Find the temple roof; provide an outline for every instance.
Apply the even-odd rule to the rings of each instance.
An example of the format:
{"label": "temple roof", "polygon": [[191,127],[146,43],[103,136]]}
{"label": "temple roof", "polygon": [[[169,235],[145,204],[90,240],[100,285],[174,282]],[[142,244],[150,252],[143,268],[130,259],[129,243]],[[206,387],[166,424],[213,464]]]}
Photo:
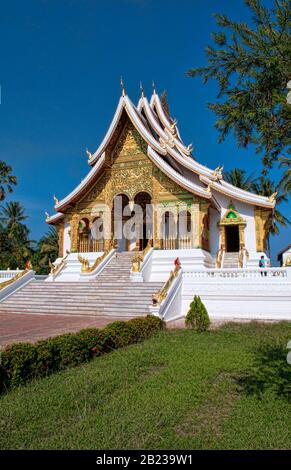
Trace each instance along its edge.
{"label": "temple roof", "polygon": [[[55,205],[55,210],[60,213],[78,200],[96,179],[105,162],[105,153],[114,136],[123,114],[127,115],[132,124],[146,143],[148,156],[156,166],[170,178],[189,191],[198,196],[215,201],[213,191],[250,204],[272,209],[275,205],[275,200],[242,190],[224,181],[221,168],[211,169],[197,162],[192,154],[192,145],[185,145],[180,136],[176,121],[171,118],[165,110],[158,94],[154,89],[149,102],[143,92],[136,107],[124,91],[119,100],[113,119],[103,140],[95,152],[89,155],[88,163],[92,168],[84,180],[68,195]],[[54,223],[56,219],[48,218],[47,223]],[[193,182],[189,177],[189,172],[193,174]]]}

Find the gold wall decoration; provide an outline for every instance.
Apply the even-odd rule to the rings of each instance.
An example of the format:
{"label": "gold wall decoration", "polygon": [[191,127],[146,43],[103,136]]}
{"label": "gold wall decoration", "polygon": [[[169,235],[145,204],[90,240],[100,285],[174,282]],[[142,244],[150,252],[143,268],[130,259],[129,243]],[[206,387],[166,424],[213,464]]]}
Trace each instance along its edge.
{"label": "gold wall decoration", "polygon": [[59,257],[63,257],[64,245],[64,222],[62,221],[57,224],[56,227],[58,238],[58,255]]}
{"label": "gold wall decoration", "polygon": [[266,241],[267,229],[266,225],[271,213],[271,210],[260,207],[255,207],[254,211],[255,219],[256,241],[256,246],[257,252],[264,252],[266,248]]}
{"label": "gold wall decoration", "polygon": [[73,213],[75,214],[72,214],[70,222],[70,228],[71,248],[70,252],[77,252],[78,248],[78,234],[79,220],[79,216],[77,213]]}

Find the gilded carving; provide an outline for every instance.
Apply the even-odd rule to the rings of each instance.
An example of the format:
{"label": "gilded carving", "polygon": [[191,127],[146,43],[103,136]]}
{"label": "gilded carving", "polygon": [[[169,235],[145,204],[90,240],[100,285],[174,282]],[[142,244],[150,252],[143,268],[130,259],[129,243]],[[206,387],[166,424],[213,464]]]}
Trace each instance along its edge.
{"label": "gilded carving", "polygon": [[256,247],[258,252],[262,252],[265,251],[266,239],[266,224],[269,218],[271,211],[260,207],[256,207],[254,211],[255,217],[256,240]]}
{"label": "gilded carving", "polygon": [[64,222],[61,222],[56,225],[56,226],[58,237],[58,249],[59,247],[58,255],[59,257],[63,257],[64,256],[63,252],[64,242]]}

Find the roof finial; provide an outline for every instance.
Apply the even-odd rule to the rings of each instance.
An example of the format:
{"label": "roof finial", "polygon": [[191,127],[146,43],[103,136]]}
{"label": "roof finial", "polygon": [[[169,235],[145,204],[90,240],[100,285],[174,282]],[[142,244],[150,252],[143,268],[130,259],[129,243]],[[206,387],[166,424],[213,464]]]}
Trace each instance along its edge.
{"label": "roof finial", "polygon": [[122,91],[122,96],[125,96],[126,94],[126,92],[123,79],[121,76],[120,81],[120,83]]}
{"label": "roof finial", "polygon": [[46,211],[45,210],[46,220],[50,218],[50,216],[48,212]]}
{"label": "roof finial", "polygon": [[140,84],[141,96],[144,97],[144,90],[142,82],[140,80]]}
{"label": "roof finial", "polygon": [[156,92],[155,83],[153,79],[152,84],[152,93],[155,94],[156,94]]}
{"label": "roof finial", "polygon": [[89,159],[89,160],[93,158],[93,156],[89,150],[88,149],[87,147],[86,149],[86,153]]}
{"label": "roof finial", "polygon": [[56,206],[59,202],[56,196],[54,194],[53,198],[55,202]]}

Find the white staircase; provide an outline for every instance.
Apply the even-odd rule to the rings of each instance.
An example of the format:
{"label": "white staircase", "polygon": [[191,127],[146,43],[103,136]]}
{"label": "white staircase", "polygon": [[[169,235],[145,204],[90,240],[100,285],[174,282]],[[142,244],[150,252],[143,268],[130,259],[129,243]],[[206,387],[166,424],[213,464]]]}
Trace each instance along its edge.
{"label": "white staircase", "polygon": [[239,266],[239,253],[237,252],[226,252],[224,253],[223,266],[221,267],[226,268],[238,268]]}
{"label": "white staircase", "polygon": [[94,281],[80,282],[46,282],[33,280],[22,288],[0,303],[0,313],[55,314],[105,316],[130,317],[148,315],[152,294],[162,287],[162,283],[154,282],[134,283],[130,281],[130,274],[131,264],[130,259],[133,253],[117,253]]}

